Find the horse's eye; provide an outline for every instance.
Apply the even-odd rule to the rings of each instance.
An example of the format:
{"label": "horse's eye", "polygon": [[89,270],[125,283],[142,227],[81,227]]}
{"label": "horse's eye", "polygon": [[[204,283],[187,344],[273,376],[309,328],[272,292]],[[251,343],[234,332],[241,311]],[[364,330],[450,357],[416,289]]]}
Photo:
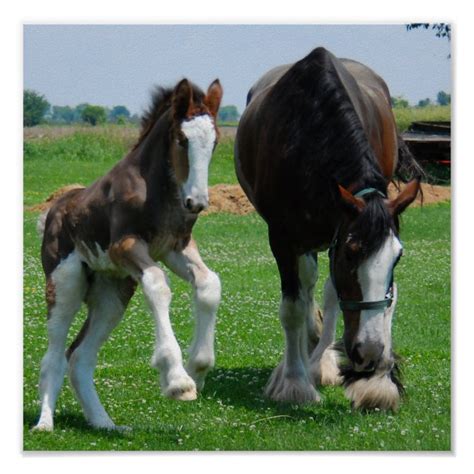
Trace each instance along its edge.
{"label": "horse's eye", "polygon": [[188,143],[189,143],[187,138],[185,137],[179,137],[177,140],[178,145],[181,147],[186,149],[188,147]]}
{"label": "horse's eye", "polygon": [[345,255],[348,260],[354,260],[356,256],[360,254],[361,250],[361,245],[360,241],[355,240],[351,239],[348,239],[345,246]]}

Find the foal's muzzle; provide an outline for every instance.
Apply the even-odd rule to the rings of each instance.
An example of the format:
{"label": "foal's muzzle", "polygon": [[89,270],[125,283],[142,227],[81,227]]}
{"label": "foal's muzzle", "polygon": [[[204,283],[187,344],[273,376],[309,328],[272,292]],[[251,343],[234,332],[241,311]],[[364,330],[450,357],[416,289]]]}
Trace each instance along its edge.
{"label": "foal's muzzle", "polygon": [[185,198],[184,203],[185,208],[190,212],[193,213],[197,214],[204,210],[208,208],[209,203],[207,198],[196,198],[189,196]]}

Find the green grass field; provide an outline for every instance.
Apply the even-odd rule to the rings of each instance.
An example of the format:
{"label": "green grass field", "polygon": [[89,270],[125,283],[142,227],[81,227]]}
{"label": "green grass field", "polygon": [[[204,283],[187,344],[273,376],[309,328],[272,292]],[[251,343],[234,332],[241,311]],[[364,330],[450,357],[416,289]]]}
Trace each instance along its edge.
{"label": "green grass field", "polygon": [[[283,337],[278,317],[279,283],[276,266],[268,245],[265,225],[255,213],[245,216],[216,214],[200,217],[194,230],[204,261],[222,277],[223,293],[216,333],[216,367],[209,375],[203,392],[196,401],[188,403],[171,401],[161,396],[156,371],[149,366],[154,344],[154,329],[140,290],[133,298],[123,321],[101,351],[95,379],[102,401],[116,423],[131,426],[132,432],[120,433],[93,430],[86,424],[80,407],[66,381],[58,403],[53,433],[31,433],[30,429],[40,415],[37,392],[40,361],[46,349],[46,307],[43,296],[44,280],[39,259],[40,245],[35,228],[38,212],[24,211],[24,450],[323,450],[451,450],[450,299],[450,204],[440,204],[407,210],[401,225],[406,254],[395,271],[400,297],[393,328],[395,348],[404,359],[403,368],[407,395],[398,413],[352,411],[340,387],[322,388],[323,404],[302,406],[278,404],[265,399],[262,394],[264,385],[283,352]],[[88,184],[112,166],[127,147],[126,141],[111,137],[102,140],[83,131],[79,136],[27,140],[24,165],[25,205],[37,204],[60,186],[76,182]],[[171,274],[173,297],[171,309],[173,326],[183,351],[190,341],[193,323],[190,312],[191,293],[188,286]],[[235,183],[232,159],[232,141],[218,145],[211,169],[211,183]],[[327,256],[321,255],[321,276],[317,292],[319,301],[323,282],[328,273]],[[85,318],[84,308],[73,325],[71,340]]]}

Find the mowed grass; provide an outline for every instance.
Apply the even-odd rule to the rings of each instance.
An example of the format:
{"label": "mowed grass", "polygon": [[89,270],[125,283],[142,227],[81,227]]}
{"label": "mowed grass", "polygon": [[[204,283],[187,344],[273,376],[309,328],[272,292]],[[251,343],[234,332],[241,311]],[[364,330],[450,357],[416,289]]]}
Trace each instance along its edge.
{"label": "mowed grass", "polygon": [[[263,388],[274,366],[278,364],[283,352],[283,337],[278,317],[279,283],[276,266],[267,242],[266,227],[257,214],[242,216],[215,214],[198,219],[194,234],[205,262],[221,276],[223,291],[216,336],[217,367],[209,374],[205,388],[197,401],[187,403],[165,399],[160,392],[157,373],[149,364],[154,344],[154,328],[140,290],[134,296],[123,320],[101,351],[95,378],[100,398],[116,423],[131,426],[131,432],[119,433],[90,429],[66,379],[58,402],[54,433],[30,433],[39,413],[37,390],[40,362],[47,346],[46,325],[46,307],[43,295],[44,279],[39,258],[40,244],[35,228],[38,212],[25,211],[24,250],[24,450],[388,450],[449,450],[451,446],[450,323],[450,204],[406,210],[401,227],[406,254],[397,267],[396,274],[400,297],[393,328],[395,349],[404,358],[403,367],[407,395],[398,413],[352,411],[341,387],[323,387],[323,403],[303,406],[275,403],[263,398]],[[59,159],[47,154],[25,160],[25,204],[35,204],[60,186],[73,182],[89,183],[112,165],[114,159],[106,153],[103,161],[91,162],[86,159]],[[170,274],[173,294],[171,317],[176,336],[184,351],[192,337],[191,291],[185,283]],[[233,182],[232,142],[218,149],[213,164],[214,182]],[[320,255],[321,276],[316,295],[320,302],[322,284],[328,273],[327,256]],[[85,319],[84,308],[76,319],[70,335],[71,341]]]}

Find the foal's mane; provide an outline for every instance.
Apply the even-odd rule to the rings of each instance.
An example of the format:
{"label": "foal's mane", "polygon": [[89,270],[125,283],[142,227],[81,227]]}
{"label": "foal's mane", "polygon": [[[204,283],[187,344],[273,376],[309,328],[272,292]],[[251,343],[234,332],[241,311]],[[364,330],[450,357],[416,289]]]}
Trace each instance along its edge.
{"label": "foal's mane", "polygon": [[171,101],[173,93],[173,88],[169,87],[167,88],[156,86],[152,92],[150,107],[143,113],[141,120],[141,128],[139,137],[137,142],[132,149],[136,149],[148,135],[156,122],[163,114],[167,110],[171,107]]}
{"label": "foal's mane", "polygon": [[[273,145],[284,152],[284,159],[297,174],[298,182],[303,184],[307,198],[316,200],[322,193],[335,204],[339,199],[338,184],[348,188],[356,188],[372,187],[386,194],[387,184],[382,174],[362,124],[335,65],[337,59],[324,48],[317,48],[304,58],[296,63],[282,76],[269,93],[268,119],[270,124]],[[285,141],[285,137],[291,137],[291,142]]]}
{"label": "foal's mane", "polygon": [[[154,125],[157,121],[165,112],[171,108],[173,96],[174,87],[167,87],[155,86],[151,94],[151,103],[148,109],[143,114],[141,118],[141,128],[139,137],[137,142],[132,149],[136,149],[150,133]],[[192,98],[195,103],[201,103],[204,97],[202,90],[192,83],[190,83],[192,88]]]}

